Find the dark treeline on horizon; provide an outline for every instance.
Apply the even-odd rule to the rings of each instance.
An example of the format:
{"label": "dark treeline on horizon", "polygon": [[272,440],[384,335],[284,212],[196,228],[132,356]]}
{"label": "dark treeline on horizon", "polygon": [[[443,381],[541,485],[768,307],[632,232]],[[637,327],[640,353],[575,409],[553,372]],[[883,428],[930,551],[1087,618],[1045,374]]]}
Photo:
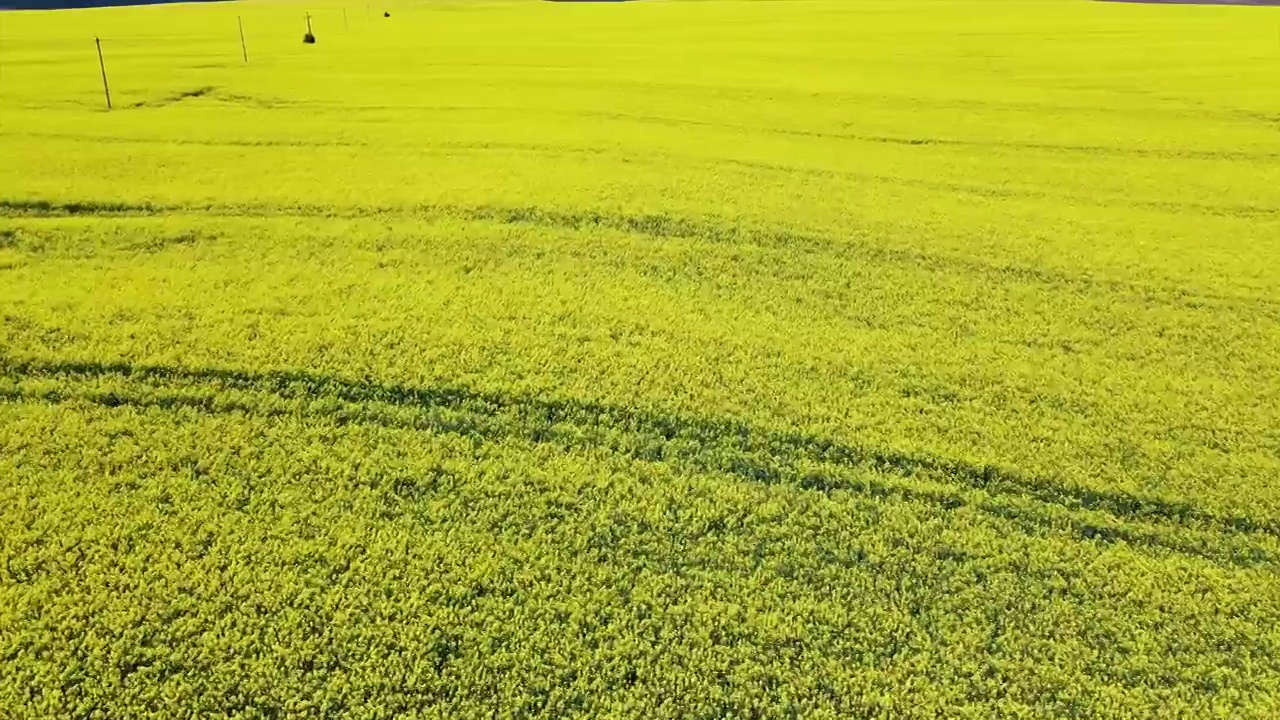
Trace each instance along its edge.
{"label": "dark treeline on horizon", "polygon": [[218,2],[227,0],[0,0],[0,10],[43,10],[74,9],[138,5],[165,4],[176,2]]}

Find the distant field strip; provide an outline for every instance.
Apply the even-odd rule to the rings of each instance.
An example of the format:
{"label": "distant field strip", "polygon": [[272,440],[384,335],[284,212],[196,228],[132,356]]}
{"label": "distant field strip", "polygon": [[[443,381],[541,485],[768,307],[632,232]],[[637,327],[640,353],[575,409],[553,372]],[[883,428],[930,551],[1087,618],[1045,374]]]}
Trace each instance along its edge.
{"label": "distant field strip", "polygon": [[733,246],[745,245],[793,251],[808,247],[851,250],[871,260],[907,265],[924,271],[957,272],[1043,284],[1059,290],[1074,288],[1083,291],[1102,289],[1133,297],[1201,307],[1206,303],[1253,313],[1280,323],[1280,299],[1251,295],[1208,292],[1154,282],[1142,283],[1055,271],[1049,268],[997,263],[977,257],[885,247],[852,236],[832,237],[810,232],[737,223],[725,218],[577,211],[540,207],[510,207],[475,205],[361,206],[342,207],[306,205],[238,204],[174,205],[82,201],[7,200],[0,197],[0,217],[48,219],[83,217],[125,218],[170,217],[247,218],[295,217],[314,218],[358,218],[400,217],[431,221],[448,219],[572,230],[609,229],[660,240],[677,239]]}

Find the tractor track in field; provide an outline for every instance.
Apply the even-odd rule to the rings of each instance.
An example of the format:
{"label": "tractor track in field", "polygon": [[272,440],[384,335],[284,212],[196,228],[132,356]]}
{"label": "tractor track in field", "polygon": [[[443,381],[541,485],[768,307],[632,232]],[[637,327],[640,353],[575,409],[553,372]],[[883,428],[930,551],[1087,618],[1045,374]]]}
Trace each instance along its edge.
{"label": "tractor track in field", "polygon": [[[731,129],[739,133],[757,133],[839,140],[875,144],[914,147],[957,147],[1006,149],[1019,152],[1031,151],[1079,154],[1091,156],[1131,157],[1171,160],[1250,162],[1269,164],[1280,163],[1280,151],[1235,151],[1200,149],[1150,148],[1006,140],[988,140],[922,136],[891,136],[844,132],[729,125],[708,121],[615,113],[578,113],[603,119],[638,122],[676,127],[699,127]],[[244,139],[164,138],[133,138],[67,133],[23,132],[23,136],[98,142],[233,147],[386,147],[388,143],[350,140],[301,141],[277,138]],[[198,88],[166,97],[136,102],[127,107],[133,109],[167,107],[190,98],[203,96],[211,90]],[[528,147],[520,144],[457,143],[457,147]],[[609,152],[607,148],[566,148],[559,146],[547,146],[550,150],[571,152],[578,151]],[[421,143],[406,143],[419,148]],[[1112,0],[1118,2],[1140,0]],[[1275,118],[1267,118],[1274,125]]]}
{"label": "tractor track in field", "polygon": [[126,107],[133,109],[149,108],[170,106],[184,101],[209,95],[218,89],[213,86],[203,86],[181,91],[166,96],[132,103]]}
{"label": "tractor track in field", "polygon": [[[940,179],[916,178],[853,170],[806,166],[739,158],[678,152],[650,148],[640,151],[619,146],[571,146],[518,142],[481,142],[449,141],[402,143],[341,138],[308,141],[284,138],[215,139],[187,137],[132,137],[77,133],[28,131],[9,135],[37,139],[58,140],[83,143],[248,149],[282,149],[313,150],[334,148],[399,149],[423,155],[504,152],[546,155],[555,158],[570,156],[626,158],[628,162],[646,162],[665,165],[673,161],[698,165],[721,165],[749,170],[818,177],[842,183],[867,183],[950,194],[968,195],[986,200],[1035,199],[1086,206],[1133,209],[1172,214],[1195,214],[1223,218],[1280,220],[1280,207],[1250,203],[1214,203],[1121,196],[1089,195],[1018,184],[981,184]],[[902,144],[911,145],[954,144],[949,141],[938,143],[925,139],[907,139]],[[1245,158],[1183,156],[1182,158],[1238,161]]]}
{"label": "tractor track in field", "polygon": [[459,386],[417,387],[294,370],[256,372],[225,368],[203,368],[64,360],[19,360],[0,356],[0,402],[50,404],[200,414],[235,414],[276,419],[307,418],[338,425],[361,424],[465,437],[478,444],[514,441],[551,446],[567,452],[604,452],[637,461],[665,464],[678,471],[724,475],[739,481],[791,487],[832,496],[844,492],[877,500],[913,502],[947,512],[966,508],[996,516],[1031,534],[1064,533],[1081,539],[1177,553],[1240,568],[1280,564],[1280,520],[1210,511],[1186,501],[1084,486],[1060,478],[1030,476],[1011,468],[880,447],[864,447],[799,432],[754,427],[736,419],[691,416],[584,401],[479,391]]}
{"label": "tractor track in field", "polygon": [[1138,282],[1068,273],[1049,268],[989,261],[978,257],[942,254],[882,246],[862,237],[835,236],[799,230],[750,226],[725,218],[696,218],[673,215],[595,211],[570,211],[532,206],[464,205],[428,204],[413,206],[343,207],[297,204],[160,204],[101,201],[49,201],[0,198],[0,218],[69,218],[73,217],[136,218],[175,216],[255,218],[283,217],[345,219],[400,217],[421,220],[452,219],[573,231],[607,230],[656,239],[745,244],[769,248],[821,247],[859,254],[873,261],[911,266],[941,273],[962,273],[986,276],[997,282],[1021,281],[1081,292],[1103,290],[1150,302],[1170,303],[1198,310],[1209,305],[1224,306],[1280,322],[1280,300],[1254,296],[1202,292],[1174,285]]}

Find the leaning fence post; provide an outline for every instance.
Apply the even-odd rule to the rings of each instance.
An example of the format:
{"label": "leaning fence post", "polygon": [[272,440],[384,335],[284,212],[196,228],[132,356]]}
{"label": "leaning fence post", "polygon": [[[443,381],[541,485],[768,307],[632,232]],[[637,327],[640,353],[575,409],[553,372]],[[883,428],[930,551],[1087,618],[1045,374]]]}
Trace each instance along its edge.
{"label": "leaning fence post", "polygon": [[95,36],[95,43],[97,50],[106,101],[107,109],[111,110],[112,106],[107,75],[105,68],[105,62],[103,56],[100,39]]}

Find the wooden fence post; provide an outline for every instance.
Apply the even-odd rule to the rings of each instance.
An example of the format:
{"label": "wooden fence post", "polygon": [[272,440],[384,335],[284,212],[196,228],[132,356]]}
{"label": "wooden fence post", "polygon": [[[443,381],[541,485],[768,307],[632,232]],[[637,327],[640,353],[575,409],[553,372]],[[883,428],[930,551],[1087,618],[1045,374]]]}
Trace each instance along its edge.
{"label": "wooden fence post", "polygon": [[95,36],[95,43],[97,50],[106,101],[107,109],[112,110],[112,105],[107,75],[105,68],[105,62],[103,56],[100,39]]}

